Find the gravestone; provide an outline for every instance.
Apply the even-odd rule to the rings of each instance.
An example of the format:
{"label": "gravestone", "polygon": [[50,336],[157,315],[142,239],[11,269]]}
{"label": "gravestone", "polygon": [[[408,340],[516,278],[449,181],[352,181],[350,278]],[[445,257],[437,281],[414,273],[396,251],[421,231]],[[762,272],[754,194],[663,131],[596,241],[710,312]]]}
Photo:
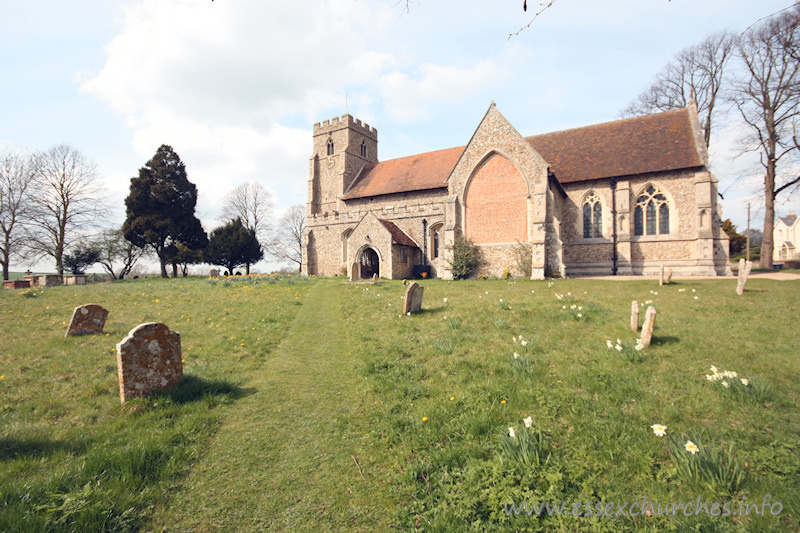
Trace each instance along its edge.
{"label": "gravestone", "polygon": [[642,327],[640,339],[640,344],[646,347],[650,345],[652,337],[656,315],[656,308],[650,305],[647,309]]}
{"label": "gravestone", "polygon": [[183,375],[180,333],[171,330],[165,323],[143,323],[131,330],[126,338],[116,345],[120,395],[120,399],[123,404],[128,400],[140,396],[152,390],[162,390],[176,386],[181,383]]}
{"label": "gravestone", "polygon": [[403,311],[404,314],[409,313],[414,313],[420,311],[423,297],[424,288],[415,282],[411,282],[406,290]]}
{"label": "gravestone", "polygon": [[372,279],[373,282],[377,282],[379,278],[377,273],[374,273]]}
{"label": "gravestone", "polygon": [[639,311],[639,305],[638,301],[633,301],[631,308],[631,327],[632,331],[636,332],[638,331]]}
{"label": "gravestone", "polygon": [[74,308],[73,313],[64,337],[101,333],[108,315],[108,310],[97,304],[88,304]]}
{"label": "gravestone", "polygon": [[674,269],[670,268],[666,276],[665,281],[666,284],[671,284],[671,280],[673,275],[673,270]]}
{"label": "gravestone", "polygon": [[745,285],[752,267],[752,262],[746,261],[743,257],[739,262],[738,277],[737,290],[736,288],[737,295],[741,296],[743,294]]}
{"label": "gravestone", "polygon": [[360,280],[361,276],[361,266],[360,262],[355,262],[351,265],[350,274],[350,281],[353,282]]}
{"label": "gravestone", "polygon": [[663,264],[661,264],[660,267],[660,274],[659,285],[662,286],[664,285],[665,275],[665,268]]}
{"label": "gravestone", "polygon": [[216,278],[220,276],[220,270],[218,269],[210,269],[209,277]]}

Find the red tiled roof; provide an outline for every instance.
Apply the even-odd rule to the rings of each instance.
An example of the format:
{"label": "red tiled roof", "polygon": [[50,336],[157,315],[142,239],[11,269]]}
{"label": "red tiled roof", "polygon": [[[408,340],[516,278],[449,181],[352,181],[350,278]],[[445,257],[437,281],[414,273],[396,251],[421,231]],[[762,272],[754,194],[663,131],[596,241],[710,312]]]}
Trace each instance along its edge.
{"label": "red tiled roof", "polygon": [[359,198],[403,192],[434,189],[447,187],[446,181],[457,162],[465,147],[454,148],[430,152],[372,164],[365,167],[354,186],[345,194],[344,199]]}
{"label": "red tiled roof", "polygon": [[559,182],[564,183],[695,167],[703,165],[695,143],[687,108],[662,113],[637,117],[596,125],[540,135],[527,138],[536,151],[547,161]]}
{"label": "red tiled roof", "polygon": [[404,232],[400,229],[397,225],[390,221],[379,219],[379,220],[383,225],[390,233],[395,244],[403,245],[407,246],[418,247],[418,245]]}
{"label": "red tiled roof", "polygon": [[[559,182],[565,183],[696,167],[703,165],[695,143],[687,108],[529,137],[525,138],[549,164]],[[367,165],[344,199],[351,199],[405,192],[427,190],[446,187],[446,181],[465,148],[461,146]]]}

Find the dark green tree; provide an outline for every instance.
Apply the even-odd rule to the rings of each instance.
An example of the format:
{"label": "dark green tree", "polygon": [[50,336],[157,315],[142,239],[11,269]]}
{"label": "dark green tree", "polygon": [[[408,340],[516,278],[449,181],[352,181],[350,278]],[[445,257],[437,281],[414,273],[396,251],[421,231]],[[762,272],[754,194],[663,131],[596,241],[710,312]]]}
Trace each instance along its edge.
{"label": "dark green tree", "polygon": [[151,160],[139,170],[139,176],[131,179],[130,192],[126,200],[127,217],[122,229],[126,239],[138,247],[150,246],[159,259],[162,277],[168,277],[166,268],[170,247],[179,243],[193,250],[203,249],[208,242],[207,236],[195,214],[195,208],[197,200],[197,187],[188,180],[184,164],[170,146],[162,145]]}
{"label": "dark green tree", "polygon": [[100,251],[95,245],[79,245],[70,252],[63,254],[62,259],[63,267],[71,273],[76,275],[83,274],[88,267],[98,262],[101,255]]}
{"label": "dark green tree", "polygon": [[263,258],[263,250],[256,236],[255,230],[245,227],[241,219],[237,218],[212,231],[204,256],[206,262],[224,267],[232,272],[236,267],[255,263]]}
{"label": "dark green tree", "polygon": [[167,261],[172,265],[173,277],[177,277],[180,268],[180,274],[185,278],[188,273],[188,266],[191,264],[196,264],[204,262],[205,249],[194,249],[190,248],[180,243],[168,247],[167,254]]}
{"label": "dark green tree", "polygon": [[482,257],[479,248],[469,239],[462,237],[457,237],[452,248],[453,252],[453,260],[449,263],[454,279],[465,279],[471,276],[482,263]]}
{"label": "dark green tree", "polygon": [[730,219],[723,220],[722,228],[728,236],[730,240],[730,256],[733,257],[742,253],[746,247],[746,235],[737,234],[737,226],[733,225]]}

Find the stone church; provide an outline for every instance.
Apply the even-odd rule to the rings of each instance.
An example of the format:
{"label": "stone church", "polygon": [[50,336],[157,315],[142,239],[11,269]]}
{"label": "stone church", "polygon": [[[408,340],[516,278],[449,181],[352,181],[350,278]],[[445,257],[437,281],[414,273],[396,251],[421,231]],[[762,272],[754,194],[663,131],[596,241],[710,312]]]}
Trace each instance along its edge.
{"label": "stone church", "polygon": [[725,275],[730,273],[728,239],[722,230],[716,180],[708,169],[708,156],[694,103],[687,108],[524,138],[492,104],[466,145],[380,162],[376,129],[348,115],[314,124],[302,269],[303,274],[329,276],[354,272],[361,277],[404,278],[423,275],[451,280],[452,247],[457,238],[466,237],[479,247],[483,260],[479,273],[500,277],[504,272],[539,279],[549,276],[656,274],[662,265],[680,275]]}

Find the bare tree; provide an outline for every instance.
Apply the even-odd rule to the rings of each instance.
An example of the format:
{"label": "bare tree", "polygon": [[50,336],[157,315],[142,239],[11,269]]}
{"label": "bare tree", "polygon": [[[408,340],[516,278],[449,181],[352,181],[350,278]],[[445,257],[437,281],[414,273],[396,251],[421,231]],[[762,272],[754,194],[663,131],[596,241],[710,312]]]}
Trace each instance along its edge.
{"label": "bare tree", "polygon": [[121,229],[109,229],[102,232],[99,238],[94,242],[94,246],[100,252],[98,262],[111,277],[115,279],[122,279],[131,272],[135,264],[146,253],[146,248],[136,246],[124,238],[124,235]]}
{"label": "bare tree", "polygon": [[21,255],[24,243],[24,232],[32,217],[32,210],[30,192],[35,175],[35,169],[31,158],[10,152],[0,156],[0,264],[2,264],[3,280],[9,280],[9,268],[12,254]]}
{"label": "bare tree", "polygon": [[674,57],[656,77],[655,81],[626,108],[621,112],[622,116],[633,116],[686,107],[693,97],[697,105],[707,147],[710,142],[712,127],[712,118],[725,81],[726,66],[733,54],[736,39],[728,32],[710,34],[701,43],[683,50]]}
{"label": "bare tree", "polygon": [[[223,210],[222,220],[226,221],[240,219],[246,228],[255,232],[256,236],[260,243],[265,244],[269,243],[270,226],[269,222],[272,216],[274,204],[271,192],[256,182],[249,182],[235,188],[226,195]],[[250,273],[250,264],[246,263],[246,274]]]}
{"label": "bare tree", "polygon": [[106,210],[97,179],[96,165],[76,149],[62,144],[36,155],[36,194],[34,198],[35,217],[33,221],[30,244],[39,256],[51,256],[55,261],[58,274],[63,274],[63,252],[76,240],[85,237],[85,231],[93,227],[100,214]]}
{"label": "bare tree", "polygon": [[303,235],[305,230],[306,214],[305,206],[301,205],[295,205],[287,209],[287,210],[281,218],[276,229],[275,236],[267,248],[268,253],[280,261],[285,262],[291,262],[296,264],[298,271],[302,264],[302,255]]}
{"label": "bare tree", "polygon": [[778,194],[800,184],[800,175],[783,175],[778,165],[792,159],[796,164],[800,150],[794,135],[800,112],[800,62],[797,58],[800,45],[800,5],[791,10],[782,12],[749,29],[741,38],[736,50],[743,72],[734,82],[730,98],[750,129],[749,149],[760,153],[760,161],[764,171],[764,189],[765,211],[760,261],[761,268],[771,268],[773,250],[773,232],[775,213],[775,200]]}

